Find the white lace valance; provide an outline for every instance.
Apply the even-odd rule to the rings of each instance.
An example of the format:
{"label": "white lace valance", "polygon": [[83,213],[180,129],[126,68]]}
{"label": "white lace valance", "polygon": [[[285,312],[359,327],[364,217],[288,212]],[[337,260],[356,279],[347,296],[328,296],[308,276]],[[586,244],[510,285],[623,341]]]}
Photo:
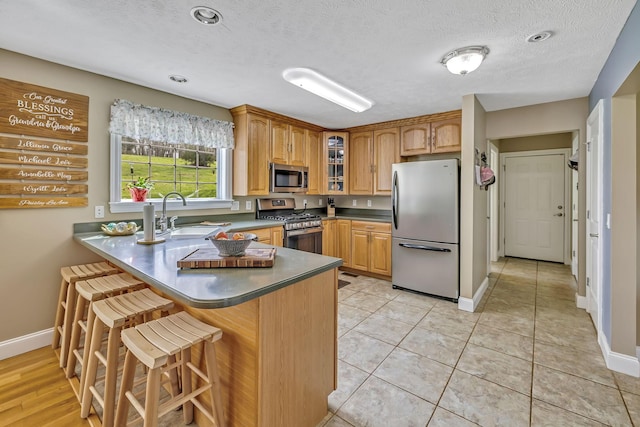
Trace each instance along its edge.
{"label": "white lace valance", "polygon": [[165,142],[175,144],[187,144],[198,145],[213,148],[234,148],[233,123],[196,116],[185,113],[154,107],[150,107],[132,103],[131,101],[117,99],[111,107],[110,132],[135,139],[148,139],[152,141]]}

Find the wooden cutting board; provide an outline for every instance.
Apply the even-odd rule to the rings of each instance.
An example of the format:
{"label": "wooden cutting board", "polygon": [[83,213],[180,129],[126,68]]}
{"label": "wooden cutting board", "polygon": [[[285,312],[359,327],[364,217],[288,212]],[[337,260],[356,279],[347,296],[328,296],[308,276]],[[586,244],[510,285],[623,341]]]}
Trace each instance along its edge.
{"label": "wooden cutting board", "polygon": [[188,268],[192,269],[203,268],[251,267],[272,267],[274,263],[276,248],[246,248],[244,256],[238,257],[221,257],[217,248],[202,248],[196,250],[183,258],[177,261],[178,268]]}

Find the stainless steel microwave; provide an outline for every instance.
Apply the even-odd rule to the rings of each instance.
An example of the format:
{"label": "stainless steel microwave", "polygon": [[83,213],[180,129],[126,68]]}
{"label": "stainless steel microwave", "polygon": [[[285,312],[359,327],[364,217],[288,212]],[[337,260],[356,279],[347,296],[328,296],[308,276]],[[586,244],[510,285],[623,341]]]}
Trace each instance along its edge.
{"label": "stainless steel microwave", "polygon": [[270,166],[270,191],[273,193],[281,193],[306,192],[308,187],[308,168],[303,166],[296,166],[271,163]]}

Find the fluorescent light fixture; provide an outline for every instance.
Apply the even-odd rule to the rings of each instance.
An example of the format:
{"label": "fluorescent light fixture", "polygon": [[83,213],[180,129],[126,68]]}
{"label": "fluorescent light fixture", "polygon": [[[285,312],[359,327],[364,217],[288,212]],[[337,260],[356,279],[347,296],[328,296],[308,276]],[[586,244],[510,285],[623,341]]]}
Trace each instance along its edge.
{"label": "fluorescent light fixture", "polygon": [[285,80],[308,91],[350,110],[356,112],[362,112],[369,109],[373,106],[373,102],[350,90],[317,72],[307,68],[290,68],[285,70],[282,75]]}
{"label": "fluorescent light fixture", "polygon": [[463,75],[467,74],[477,69],[481,64],[485,57],[489,53],[489,49],[485,46],[471,46],[457,49],[446,54],[440,61],[451,73]]}

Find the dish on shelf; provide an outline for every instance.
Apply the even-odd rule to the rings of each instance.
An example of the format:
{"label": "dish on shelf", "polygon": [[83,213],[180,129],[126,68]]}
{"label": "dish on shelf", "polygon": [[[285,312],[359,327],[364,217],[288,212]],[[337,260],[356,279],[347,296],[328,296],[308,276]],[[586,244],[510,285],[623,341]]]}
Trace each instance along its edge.
{"label": "dish on shelf", "polygon": [[117,223],[102,224],[101,228],[104,233],[111,236],[119,236],[132,235],[136,233],[140,228],[135,222],[121,222]]}

